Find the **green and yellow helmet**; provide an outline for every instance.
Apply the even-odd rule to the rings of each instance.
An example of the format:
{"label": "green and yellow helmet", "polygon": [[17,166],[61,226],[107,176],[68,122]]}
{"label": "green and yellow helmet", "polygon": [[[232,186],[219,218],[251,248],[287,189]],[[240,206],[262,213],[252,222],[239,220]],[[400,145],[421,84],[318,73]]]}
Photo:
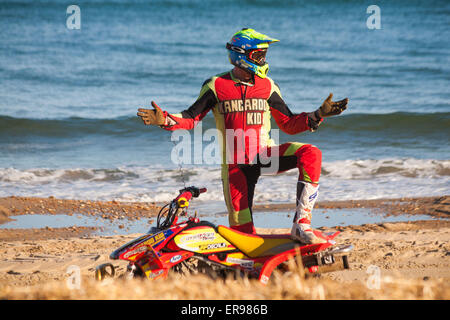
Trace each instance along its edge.
{"label": "green and yellow helmet", "polygon": [[244,28],[233,35],[229,43],[225,44],[229,52],[228,56],[231,64],[246,70],[262,78],[266,78],[269,68],[269,66],[265,59],[268,47],[271,43],[278,42],[279,40],[271,38],[263,34],[257,32],[253,29],[248,28]]}

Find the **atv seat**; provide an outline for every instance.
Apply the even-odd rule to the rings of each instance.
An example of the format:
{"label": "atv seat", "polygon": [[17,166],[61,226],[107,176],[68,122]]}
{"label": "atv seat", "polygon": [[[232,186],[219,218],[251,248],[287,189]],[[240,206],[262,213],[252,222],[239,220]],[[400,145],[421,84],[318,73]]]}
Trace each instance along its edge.
{"label": "atv seat", "polygon": [[243,233],[227,227],[220,225],[217,228],[219,234],[232,244],[246,255],[252,258],[274,255],[284,251],[292,249],[300,244],[291,239],[289,234],[265,235],[258,235]]}

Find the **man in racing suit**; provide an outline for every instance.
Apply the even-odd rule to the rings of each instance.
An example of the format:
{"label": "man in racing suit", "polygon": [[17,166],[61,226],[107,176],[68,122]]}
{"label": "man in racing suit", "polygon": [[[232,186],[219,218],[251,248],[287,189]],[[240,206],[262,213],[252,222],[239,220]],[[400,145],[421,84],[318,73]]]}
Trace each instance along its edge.
{"label": "man in racing suit", "polygon": [[296,210],[291,235],[295,239],[303,243],[320,243],[326,241],[315,235],[311,226],[311,211],[317,198],[322,159],[320,149],[310,144],[292,142],[276,145],[270,137],[271,116],[283,132],[293,135],[307,130],[316,131],[324,117],[340,114],[347,107],[348,99],[332,102],[332,93],[316,112],[293,114],[283,100],[278,85],[267,76],[268,66],[265,57],[269,44],[278,41],[261,34],[251,29],[243,29],[234,35],[227,45],[230,61],[235,67],[230,71],[219,74],[205,81],[201,89],[199,96],[192,106],[179,114],[170,114],[163,111],[152,101],[154,110],[140,109],[138,114],[146,124],[158,125],[167,130],[192,129],[209,111],[213,112],[219,134],[222,153],[222,177],[224,196],[228,208],[230,228],[247,233],[255,233],[252,215],[252,205],[255,186],[262,171],[278,173],[295,168],[299,170],[297,189]]}

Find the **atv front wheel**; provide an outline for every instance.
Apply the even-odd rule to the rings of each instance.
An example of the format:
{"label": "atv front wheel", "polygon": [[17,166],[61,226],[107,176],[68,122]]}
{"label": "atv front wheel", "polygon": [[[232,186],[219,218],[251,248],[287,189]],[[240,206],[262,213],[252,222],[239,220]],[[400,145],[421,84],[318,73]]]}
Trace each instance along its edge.
{"label": "atv front wheel", "polygon": [[[98,281],[102,281],[107,278],[113,278],[115,275],[115,270],[114,266],[110,263],[105,263],[96,267],[95,272],[95,279]],[[109,272],[108,270],[109,268]]]}

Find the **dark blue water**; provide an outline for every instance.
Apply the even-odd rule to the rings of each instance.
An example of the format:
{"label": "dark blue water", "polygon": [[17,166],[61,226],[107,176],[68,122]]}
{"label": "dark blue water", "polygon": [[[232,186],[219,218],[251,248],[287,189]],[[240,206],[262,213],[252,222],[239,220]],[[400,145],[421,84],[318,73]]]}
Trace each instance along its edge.
{"label": "dark blue water", "polygon": [[[448,39],[450,28],[450,3],[446,1],[377,1],[381,11],[381,30],[369,30],[366,24],[369,1],[121,1],[75,1],[81,12],[80,30],[69,30],[66,25],[68,3],[57,1],[1,1],[0,7],[0,196],[14,195],[56,196],[70,198],[150,200],[168,200],[178,190],[183,179],[171,156],[174,145],[169,132],[144,126],[135,115],[137,107],[148,106],[153,99],[164,109],[174,113],[183,110],[195,101],[203,81],[213,75],[230,69],[224,46],[234,32],[243,27],[250,27],[280,40],[269,49],[270,76],[279,84],[283,97],[294,113],[314,111],[331,91],[336,99],[350,97],[349,109],[341,116],[327,119],[317,132],[294,136],[280,135],[280,142],[296,141],[313,143],[321,149],[324,157],[321,193],[328,199],[346,199],[448,194],[450,190],[450,45]],[[296,172],[260,180],[255,201],[289,201],[293,199]],[[183,165],[184,179],[190,184],[204,184],[211,190],[206,199],[222,202],[219,166],[203,164]],[[215,127],[211,114],[203,122],[203,130]]]}

